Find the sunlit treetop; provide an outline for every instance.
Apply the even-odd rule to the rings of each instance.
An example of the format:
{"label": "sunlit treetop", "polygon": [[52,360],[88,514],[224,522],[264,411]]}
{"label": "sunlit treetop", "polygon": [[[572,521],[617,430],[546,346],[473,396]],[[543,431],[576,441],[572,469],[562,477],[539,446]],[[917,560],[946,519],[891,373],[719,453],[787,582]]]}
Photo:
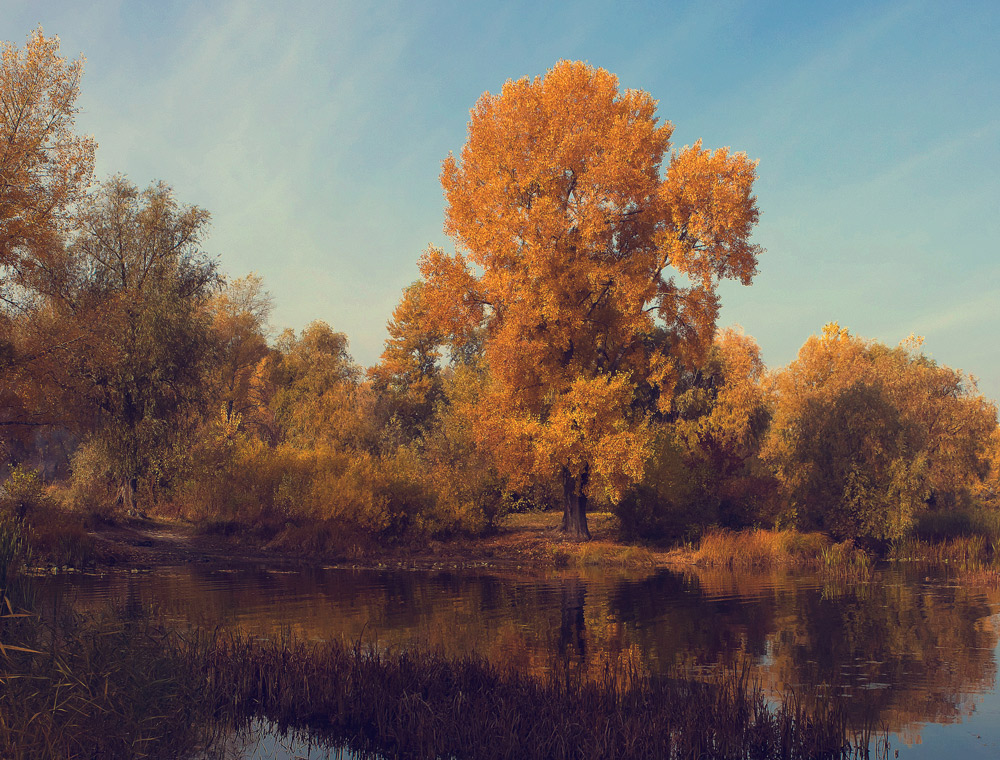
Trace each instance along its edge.
{"label": "sunlit treetop", "polygon": [[67,216],[71,204],[82,196],[90,184],[96,144],[92,138],[75,135],[73,129],[84,59],[69,61],[59,55],[59,37],[47,37],[39,27],[29,35],[26,45],[21,50],[9,42],[0,43],[0,265],[16,264],[25,246],[43,246]]}

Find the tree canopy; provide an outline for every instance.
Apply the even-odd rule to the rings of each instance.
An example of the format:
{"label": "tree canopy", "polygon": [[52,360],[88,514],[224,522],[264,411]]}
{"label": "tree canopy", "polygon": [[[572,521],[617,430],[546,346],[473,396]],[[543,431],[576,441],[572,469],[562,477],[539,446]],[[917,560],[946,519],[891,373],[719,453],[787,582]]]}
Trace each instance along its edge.
{"label": "tree canopy", "polygon": [[9,42],[0,43],[0,266],[9,267],[26,263],[42,254],[90,183],[96,145],[92,138],[75,135],[73,131],[83,58],[70,62],[59,55],[58,37],[46,38],[39,27],[28,36],[27,44],[21,49]]}
{"label": "tree canopy", "polygon": [[775,375],[773,382],[776,401],[775,414],[763,453],[774,468],[785,495],[789,518],[802,527],[824,529],[839,537],[894,539],[903,536],[918,509],[949,507],[965,502],[989,468],[989,442],[997,423],[997,408],[978,393],[974,379],[938,364],[920,352],[920,340],[911,339],[894,348],[854,336],[834,322],[804,343],[795,361]]}
{"label": "tree canopy", "polygon": [[712,341],[719,304],[715,286],[723,277],[750,283],[761,250],[749,240],[758,215],[752,189],[756,165],[743,154],[704,150],[699,143],[670,155],[671,124],[658,120],[654,98],[640,90],[620,90],[616,76],[583,63],[562,61],[541,78],[508,81],[497,96],[486,92],[474,107],[460,158],[446,158],[441,178],[447,202],[445,227],[459,248],[453,256],[431,248],[420,264],[428,284],[426,300],[440,330],[460,342],[476,327],[486,327],[485,356],[492,382],[488,407],[479,424],[480,435],[490,438],[514,481],[546,477],[562,484],[565,501],[564,528],[575,536],[587,537],[586,499],[617,494],[641,477],[650,442],[652,415],[670,413],[673,387],[682,368],[698,362]]}

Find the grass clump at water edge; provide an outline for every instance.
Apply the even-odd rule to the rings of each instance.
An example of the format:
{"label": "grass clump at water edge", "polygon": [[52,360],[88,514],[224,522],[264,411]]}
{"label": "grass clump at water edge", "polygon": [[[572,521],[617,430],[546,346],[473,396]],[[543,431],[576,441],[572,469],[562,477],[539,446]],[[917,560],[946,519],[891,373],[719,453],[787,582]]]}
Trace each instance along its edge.
{"label": "grass clump at water edge", "polygon": [[1000,568],[1000,512],[981,508],[970,508],[963,510],[928,512],[919,515],[910,535],[894,543],[889,549],[888,558],[894,561],[926,563],[951,566],[964,571],[986,573]]}
{"label": "grass clump at water edge", "polygon": [[804,567],[840,574],[867,575],[871,569],[871,561],[867,554],[849,540],[837,544],[824,534],[813,532],[805,533],[792,529],[777,530],[754,529],[741,531],[714,530],[705,534],[690,557],[695,564],[713,567],[726,567],[736,570],[760,569],[776,567]]}

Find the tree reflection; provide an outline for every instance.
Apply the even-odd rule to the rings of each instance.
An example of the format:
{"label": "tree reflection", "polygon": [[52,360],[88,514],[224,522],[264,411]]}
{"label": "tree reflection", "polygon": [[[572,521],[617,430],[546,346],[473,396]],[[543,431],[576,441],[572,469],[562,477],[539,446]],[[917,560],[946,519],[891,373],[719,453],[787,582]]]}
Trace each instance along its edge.
{"label": "tree reflection", "polygon": [[971,712],[980,695],[994,688],[998,636],[991,605],[1000,604],[1000,591],[907,577],[896,571],[876,573],[868,584],[829,583],[816,576],[800,578],[778,572],[740,575],[721,571],[659,572],[638,578],[570,575],[539,577],[357,570],[283,572],[266,569],[226,572],[194,567],[138,575],[45,580],[50,595],[79,596],[78,606],[102,606],[110,596],[131,604],[154,602],[167,616],[204,625],[234,625],[266,636],[289,633],[304,639],[339,639],[388,647],[418,647],[455,655],[472,652],[536,675],[562,667],[568,672],[602,674],[627,660],[647,671],[706,676],[721,667],[748,660],[774,696],[793,694],[808,705],[840,697],[858,727],[872,719],[912,739],[915,723],[956,721]]}

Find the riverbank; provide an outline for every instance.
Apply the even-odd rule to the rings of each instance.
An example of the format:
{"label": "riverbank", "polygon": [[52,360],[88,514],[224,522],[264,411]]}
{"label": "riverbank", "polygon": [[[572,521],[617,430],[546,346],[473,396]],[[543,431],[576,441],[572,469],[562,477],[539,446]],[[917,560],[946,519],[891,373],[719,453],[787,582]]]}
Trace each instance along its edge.
{"label": "riverbank", "polygon": [[[884,557],[873,556],[849,541],[837,542],[822,534],[785,530],[708,531],[698,542],[667,548],[621,542],[616,517],[608,512],[588,515],[592,537],[587,543],[572,540],[559,531],[561,516],[558,512],[530,512],[512,515],[494,534],[476,537],[457,536],[443,540],[334,548],[320,541],[300,541],[295,538],[309,532],[309,526],[297,526],[269,536],[229,525],[204,526],[176,520],[131,518],[112,523],[99,523],[74,541],[85,540],[87,549],[74,551],[87,561],[68,565],[142,569],[196,563],[403,569],[490,569],[515,572],[601,570],[638,571],[695,566],[744,571],[793,567],[858,578],[866,577],[875,561],[914,562],[944,565],[990,582],[1000,582],[994,542],[978,537],[940,535],[930,540],[911,538],[890,547]],[[41,554],[35,570],[49,571],[67,566],[47,562]]]}
{"label": "riverbank", "polygon": [[580,542],[567,538],[558,529],[561,515],[555,512],[534,512],[514,515],[494,534],[482,537],[454,537],[447,540],[431,540],[417,544],[395,544],[346,552],[298,549],[283,535],[266,539],[247,532],[207,529],[189,523],[159,519],[129,519],[113,524],[102,524],[88,532],[96,564],[103,566],[150,567],[204,562],[301,564],[346,567],[385,567],[425,569],[494,567],[500,569],[548,569],[610,567],[628,569],[666,567],[687,562],[683,552],[627,544],[617,540],[617,518],[608,512],[589,515],[592,541]]}

